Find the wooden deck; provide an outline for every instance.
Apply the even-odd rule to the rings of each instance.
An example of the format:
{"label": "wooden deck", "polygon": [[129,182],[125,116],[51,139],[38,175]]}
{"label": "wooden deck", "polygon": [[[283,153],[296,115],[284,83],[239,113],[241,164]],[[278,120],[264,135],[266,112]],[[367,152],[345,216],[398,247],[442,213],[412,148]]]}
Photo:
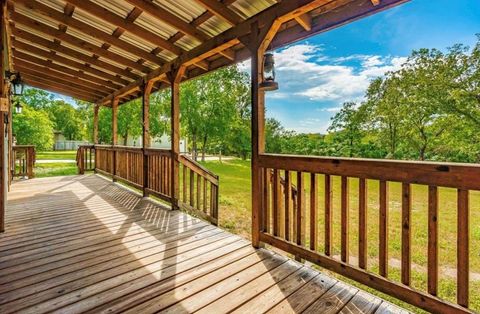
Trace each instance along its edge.
{"label": "wooden deck", "polygon": [[0,236],[0,313],[22,312],[35,314],[49,312],[70,313],[89,312],[94,313],[109,312],[149,313],[160,312],[184,313],[188,312],[219,313],[227,312],[250,313],[268,312],[273,313],[407,313],[397,307],[303,265],[265,249],[256,250],[245,240],[179,211],[170,211],[96,175],[27,180],[15,183],[9,197],[6,232]]}

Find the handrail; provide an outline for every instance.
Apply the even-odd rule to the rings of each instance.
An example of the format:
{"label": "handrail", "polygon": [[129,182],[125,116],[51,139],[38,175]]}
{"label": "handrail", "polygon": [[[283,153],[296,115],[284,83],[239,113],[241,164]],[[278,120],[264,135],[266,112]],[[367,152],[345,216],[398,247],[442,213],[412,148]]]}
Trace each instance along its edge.
{"label": "handrail", "polygon": [[16,145],[12,147],[12,151],[13,157],[12,161],[11,168],[12,177],[28,177],[29,179],[34,178],[35,174],[34,173],[34,168],[36,160],[36,154],[34,145]]}
{"label": "handrail", "polygon": [[[219,177],[201,165],[185,156],[178,156],[176,163],[179,167],[183,167],[183,176],[179,176],[176,180],[172,180],[172,151],[165,149],[102,145],[82,146],[77,152],[77,164],[79,168],[79,173],[84,173],[86,161],[82,156],[93,149],[95,156],[95,163],[92,167],[95,171],[104,175],[111,176],[114,181],[120,181],[143,191],[144,196],[154,196],[173,204],[178,197],[178,204],[181,209],[188,211],[214,224],[218,224],[218,201]],[[175,183],[182,187],[183,203],[178,196],[172,196],[172,187]],[[188,201],[186,195],[188,189],[190,189]],[[187,186],[187,176],[189,181]]]}
{"label": "handrail", "polygon": [[219,179],[219,177],[192,159],[182,154],[179,158],[180,165],[182,166],[181,185],[183,198],[178,200],[180,207],[201,217],[209,221],[213,224],[218,225]]}
{"label": "handrail", "polygon": [[[261,222],[257,234],[260,241],[314,263],[426,310],[440,313],[469,312],[469,266],[470,262],[469,237],[469,190],[480,191],[480,165],[448,163],[418,162],[381,160],[261,154],[258,159],[262,179],[261,198],[257,200]],[[439,221],[439,195],[444,192],[443,187],[456,188],[457,198],[457,305],[437,296],[439,271]],[[412,206],[415,197],[412,193],[412,184],[426,185],[428,192],[428,225],[425,230],[428,237],[425,249],[428,255],[427,271],[428,285],[426,292],[412,287]],[[401,225],[396,227],[401,230],[400,266],[401,281],[394,280],[388,275],[389,249],[389,182],[401,183]],[[369,203],[369,194],[373,190],[366,187],[369,181],[378,181],[378,226],[378,271],[371,271],[368,266],[367,239]],[[351,177],[358,181],[358,253],[353,264],[350,258],[350,205]],[[334,232],[332,227],[334,206],[332,200],[333,194],[339,200],[340,222],[340,258],[333,255]],[[299,193],[295,200],[285,187],[292,183],[292,175]],[[323,221],[324,235],[322,252],[319,248],[319,221]],[[323,207],[324,219],[319,219],[319,207]],[[340,184],[334,188],[333,177],[338,178]],[[317,182],[323,178],[323,185]],[[319,199],[323,199],[323,203],[319,204]]]}
{"label": "handrail", "polygon": [[94,159],[95,153],[95,146],[93,145],[80,145],[77,150],[76,158],[76,162],[79,174],[84,174],[86,170],[87,171],[93,171],[95,167]]}

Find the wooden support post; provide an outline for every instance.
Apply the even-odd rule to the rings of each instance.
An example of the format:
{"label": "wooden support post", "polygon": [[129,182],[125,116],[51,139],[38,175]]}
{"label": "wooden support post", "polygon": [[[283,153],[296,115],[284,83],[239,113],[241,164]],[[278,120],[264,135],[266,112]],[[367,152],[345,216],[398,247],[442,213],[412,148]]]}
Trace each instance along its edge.
{"label": "wooden support post", "polygon": [[[119,99],[117,98],[112,98],[111,109],[112,107],[112,145],[114,149],[117,144],[118,140],[118,136],[117,132],[118,128],[117,123],[118,105]],[[112,154],[113,154],[112,167],[112,179],[115,183],[116,179],[116,151],[117,150],[113,149]]]}
{"label": "wooden support post", "polygon": [[256,248],[261,247],[260,238],[260,230],[263,230],[262,223],[265,208],[261,208],[262,182],[261,169],[258,162],[259,156],[264,153],[265,149],[265,92],[259,89],[262,78],[263,56],[267,48],[277,31],[281,23],[275,23],[273,19],[269,21],[265,21],[269,26],[260,31],[258,22],[252,23],[251,28],[251,34],[247,39],[240,39],[250,51],[251,55],[251,94],[252,114],[251,118],[252,150],[252,159],[251,163],[252,179],[252,245]]}
{"label": "wooden support post", "polygon": [[148,156],[146,151],[150,146],[150,136],[149,129],[150,125],[149,121],[150,101],[150,96],[153,85],[153,82],[144,82],[143,88],[142,103],[142,125],[143,133],[142,137],[143,159],[143,195],[144,197],[148,196],[147,190],[149,185],[149,171]]}
{"label": "wooden support post", "polygon": [[7,165],[8,158],[7,157],[6,142],[5,119],[5,115],[8,114],[8,110],[10,107],[10,103],[8,95],[8,89],[5,83],[4,73],[8,68],[8,50],[7,43],[6,24],[5,26],[7,8],[6,7],[6,0],[0,0],[0,16],[1,20],[0,27],[0,98],[7,99],[7,107],[2,109],[0,112],[0,186],[0,232],[5,232],[5,216],[6,202],[7,184],[8,186],[7,176],[9,165]]}
{"label": "wooden support post", "polygon": [[96,144],[94,145],[99,144],[98,133],[99,129],[99,106],[97,103],[94,107],[93,127],[93,143]]}
{"label": "wooden support post", "polygon": [[172,209],[178,209],[179,185],[179,165],[180,143],[180,125],[179,121],[180,105],[180,82],[185,72],[186,67],[181,65],[170,72],[168,76],[171,86],[171,168],[170,166],[171,174],[171,189]]}

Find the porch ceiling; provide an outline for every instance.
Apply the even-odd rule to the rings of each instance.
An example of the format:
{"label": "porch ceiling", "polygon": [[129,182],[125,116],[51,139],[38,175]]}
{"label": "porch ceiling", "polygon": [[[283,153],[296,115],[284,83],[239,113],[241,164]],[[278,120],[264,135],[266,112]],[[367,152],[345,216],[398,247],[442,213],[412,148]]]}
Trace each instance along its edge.
{"label": "porch ceiling", "polygon": [[63,94],[94,103],[109,105],[112,98],[116,97],[122,103],[140,96],[140,87],[146,80],[155,82],[153,91],[166,87],[168,83],[164,75],[173,68],[182,65],[188,66],[183,81],[224,66],[245,60],[250,56],[244,44],[253,23],[257,22],[261,30],[266,19],[274,16],[283,23],[270,48],[277,48],[407,1],[403,0],[293,0],[288,1],[268,0],[43,0],[8,0],[8,27],[13,69],[20,72],[29,85]]}

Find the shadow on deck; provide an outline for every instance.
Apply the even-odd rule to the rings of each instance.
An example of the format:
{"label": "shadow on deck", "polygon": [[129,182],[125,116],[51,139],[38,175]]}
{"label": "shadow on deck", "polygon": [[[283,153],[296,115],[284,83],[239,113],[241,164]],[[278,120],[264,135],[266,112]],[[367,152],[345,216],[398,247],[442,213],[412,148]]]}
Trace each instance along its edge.
{"label": "shadow on deck", "polygon": [[17,182],[9,195],[5,234],[0,235],[0,313],[42,313],[55,311],[65,313],[92,312],[120,312],[139,313],[168,312],[180,313],[189,312],[218,313],[230,312],[247,313],[291,313],[304,312],[327,313],[405,313],[401,309],[308,267],[265,249],[256,250],[251,247],[250,242],[181,212],[168,210],[96,175],[48,178]]}

